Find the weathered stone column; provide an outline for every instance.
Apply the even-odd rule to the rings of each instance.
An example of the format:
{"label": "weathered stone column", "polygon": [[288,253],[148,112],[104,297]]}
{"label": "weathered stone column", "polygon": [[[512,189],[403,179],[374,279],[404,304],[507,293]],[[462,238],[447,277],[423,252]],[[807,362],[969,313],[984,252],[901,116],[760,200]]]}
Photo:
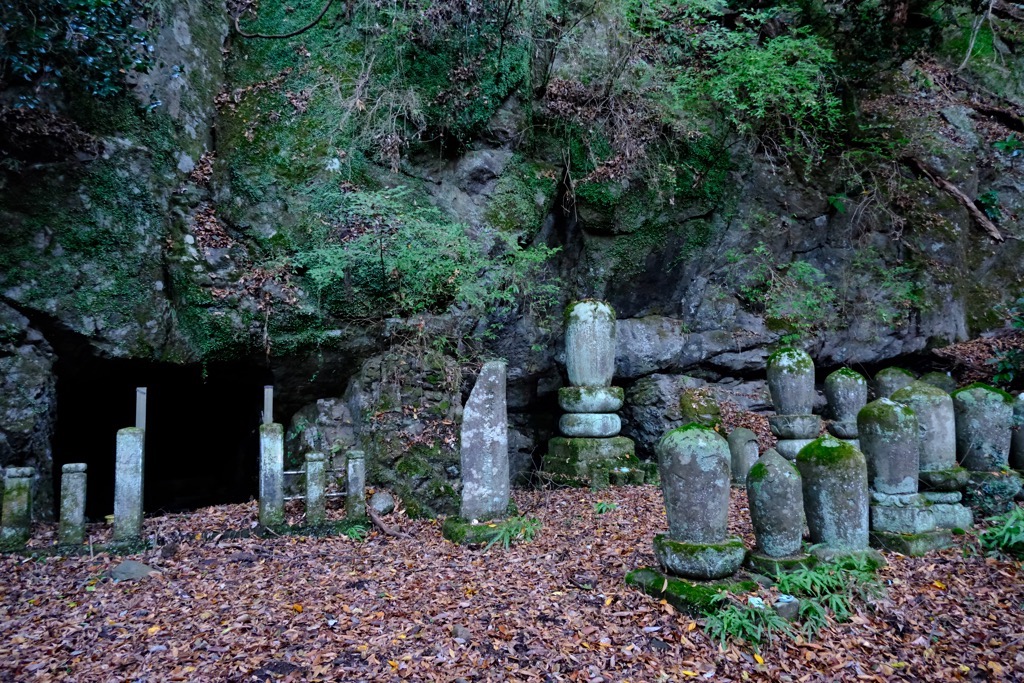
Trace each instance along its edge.
{"label": "weathered stone column", "polygon": [[[461,432],[461,467],[463,483],[460,513],[461,519],[484,521],[506,517],[510,494],[508,447],[508,430],[506,400],[506,364],[500,361],[490,361],[484,365],[464,408]],[[586,417],[590,414],[563,414],[563,421],[569,417]],[[619,416],[612,414],[616,421]],[[563,428],[564,433],[571,435]]]}
{"label": "weathered stone column", "polygon": [[917,417],[912,409],[886,398],[881,398],[866,405],[858,414],[858,427],[862,452],[867,460],[870,489],[883,494],[916,494],[918,475],[920,468],[920,450]]}
{"label": "weathered stone column", "polygon": [[565,411],[558,422],[561,435],[550,440],[541,468],[562,483],[573,485],[589,484],[594,490],[607,487],[614,472],[619,481],[642,477],[642,470],[636,468],[633,440],[618,435],[621,429],[621,418],[614,413],[622,407],[624,393],[621,388],[611,386],[615,368],[616,323],[614,309],[604,301],[584,300],[572,304],[566,311],[565,360],[569,381],[574,386],[559,388],[559,406]]}
{"label": "weathered stone column", "polygon": [[895,392],[891,399],[911,408],[918,418],[919,430],[920,460],[919,485],[924,491],[920,494],[927,503],[939,529],[969,528],[973,522],[972,512],[962,505],[960,489],[968,482],[968,472],[956,464],[956,440],[953,402],[949,394],[937,387],[921,380]]}
{"label": "weathered stone column", "polygon": [[36,469],[29,467],[14,467],[7,468],[4,484],[4,494],[2,508],[2,526],[0,526],[0,543],[8,547],[22,546],[29,540],[31,528],[32,486]]}
{"label": "weathered stone column", "polygon": [[566,355],[566,366],[569,380],[572,385],[582,387],[609,387],[614,376],[615,362],[615,312],[607,302],[592,300],[584,300],[574,304],[567,312],[565,337]]}
{"label": "weathered stone column", "polygon": [[317,526],[323,524],[326,519],[325,491],[326,487],[326,457],[323,453],[315,452],[306,453],[305,463],[306,471],[306,494],[305,498],[306,520],[306,526]]}
{"label": "weathered stone column", "polygon": [[777,414],[768,418],[770,429],[779,439],[776,448],[780,454],[793,461],[800,450],[818,435],[821,427],[821,419],[812,413],[815,396],[815,370],[813,360],[805,351],[791,348],[783,348],[772,354],[768,359],[766,372],[770,394]]}
{"label": "weathered stone column", "polygon": [[838,552],[860,551],[869,548],[869,499],[867,466],[864,454],[848,443],[827,435],[816,440],[801,450],[797,458],[797,465],[802,477],[804,506],[811,541]]}
{"label": "weathered stone column", "polygon": [[916,380],[915,375],[908,370],[897,367],[891,367],[882,370],[874,376],[873,385],[876,399],[881,398],[888,398],[897,391],[909,385]]}
{"label": "weathered stone column", "polygon": [[670,532],[654,536],[654,552],[661,566],[671,574],[693,579],[717,579],[732,575],[743,561],[745,549],[741,538],[727,536],[730,481],[730,454],[726,440],[713,430],[696,424],[689,424],[666,433],[656,446],[661,474],[661,483]]}
{"label": "weathered stone column", "polygon": [[917,416],[911,408],[887,398],[880,398],[864,407],[858,415],[860,438],[868,464],[872,503],[870,509],[872,545],[914,556],[947,546],[952,541],[947,531],[936,531],[936,523],[930,506],[918,493],[918,479],[920,468],[921,440]]}
{"label": "weathered stone column", "polygon": [[352,450],[347,453],[347,480],[346,503],[346,514],[348,518],[353,520],[366,518],[365,465],[365,452],[357,450]]}
{"label": "weathered stone column", "polygon": [[850,440],[859,449],[858,439],[857,414],[867,404],[868,388],[867,380],[860,374],[848,368],[842,368],[830,374],[825,380],[824,390],[833,422],[829,426],[830,433],[842,439]]}
{"label": "weathered stone column", "polygon": [[757,545],[747,558],[748,564],[753,570],[774,575],[781,571],[802,566],[808,559],[808,555],[801,553],[804,521],[804,511],[801,476],[797,467],[773,449],[769,449],[750,470],[746,482],[749,507]]}
{"label": "weathered stone column", "polygon": [[259,499],[259,523],[265,526],[276,526],[285,522],[284,511],[283,476],[284,464],[284,429],[281,423],[268,423],[260,425],[260,476]]}
{"label": "weathered stone column", "polygon": [[117,432],[116,445],[114,519],[113,538],[114,542],[133,542],[141,539],[143,523],[144,461],[145,430],[135,427],[121,429]]}
{"label": "weathered stone column", "polygon": [[957,389],[956,381],[947,373],[937,372],[932,372],[924,373],[918,380],[941,390],[949,395]]}
{"label": "weathered stone column", "polygon": [[956,425],[957,457],[963,467],[970,471],[964,497],[965,502],[983,517],[1003,513],[1012,508],[1014,498],[1021,490],[1021,477],[1008,468],[1015,401],[1011,395],[983,383],[976,383],[952,393]]}
{"label": "weathered stone column", "polygon": [[58,537],[58,543],[62,545],[77,545],[83,543],[85,528],[85,514],[87,477],[86,472],[87,466],[83,463],[71,463],[63,465],[60,493],[60,515]]}
{"label": "weathered stone column", "polygon": [[756,434],[750,430],[742,427],[733,430],[729,435],[728,440],[731,458],[731,475],[733,485],[740,487],[746,486],[748,471],[758,462],[759,452],[759,446]]}

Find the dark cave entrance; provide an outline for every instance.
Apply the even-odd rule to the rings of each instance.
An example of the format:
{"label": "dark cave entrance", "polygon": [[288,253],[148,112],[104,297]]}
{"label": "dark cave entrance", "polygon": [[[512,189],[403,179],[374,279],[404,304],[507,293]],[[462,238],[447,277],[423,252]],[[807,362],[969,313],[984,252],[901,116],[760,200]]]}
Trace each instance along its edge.
{"label": "dark cave entrance", "polygon": [[215,504],[245,502],[258,492],[258,430],[262,407],[263,385],[273,383],[270,369],[249,363],[215,363],[206,365],[177,365],[137,361],[78,358],[57,364],[58,415],[54,445],[54,493],[59,495],[60,470],[64,463],[83,462],[88,464],[87,516],[95,521],[113,512],[116,430],[134,425],[136,387],[148,387],[144,487],[144,506],[146,513],[182,511]]}

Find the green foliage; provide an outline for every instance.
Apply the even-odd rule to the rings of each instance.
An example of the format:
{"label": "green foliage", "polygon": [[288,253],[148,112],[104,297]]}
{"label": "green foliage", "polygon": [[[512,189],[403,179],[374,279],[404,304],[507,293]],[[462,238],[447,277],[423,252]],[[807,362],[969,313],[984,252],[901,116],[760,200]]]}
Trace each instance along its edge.
{"label": "green foliage", "polygon": [[729,640],[746,642],[757,652],[762,644],[770,644],[776,634],[791,634],[792,625],[773,610],[763,605],[758,597],[741,603],[728,593],[723,592],[713,597],[713,606],[706,615],[704,629],[710,639],[717,642],[724,649]]}
{"label": "green foliage", "polygon": [[42,91],[62,87],[80,90],[91,96],[106,97],[123,92],[125,87],[125,74],[129,71],[145,71],[150,67],[148,31],[138,27],[148,12],[148,3],[138,0],[0,0],[0,28],[4,36],[0,43],[0,85],[25,88],[18,98],[19,105],[32,108],[39,105]]}
{"label": "green foliage", "polygon": [[856,598],[871,597],[878,594],[881,587],[874,575],[875,566],[869,559],[850,557],[835,563],[825,563],[780,574],[776,581],[779,591],[801,598],[800,618],[804,635],[810,639],[827,623],[829,616],[840,622],[847,621],[853,612],[852,602]]}
{"label": "green foliage", "polygon": [[837,298],[834,288],[827,283],[823,272],[809,263],[800,260],[780,266],[773,263],[773,256],[766,246],[762,244],[752,250],[750,258],[744,261],[741,270],[738,263],[734,272],[742,273],[738,276],[738,292],[747,301],[762,310],[769,323],[794,335],[803,336],[817,329],[825,328],[833,323],[837,315],[835,309]]}
{"label": "green foliage", "polygon": [[353,540],[360,542],[365,540],[370,530],[366,524],[361,522],[351,522],[339,530],[341,534]]}
{"label": "green foliage", "polygon": [[295,255],[295,263],[303,268],[328,310],[336,315],[375,317],[382,315],[408,315],[424,311],[440,311],[453,302],[460,290],[481,265],[479,249],[467,238],[463,226],[446,220],[436,208],[413,201],[408,188],[399,188],[370,192],[353,192],[347,195],[341,215],[337,216],[333,234],[327,235],[322,246]]}
{"label": "green foliage", "polygon": [[990,190],[979,195],[975,201],[978,207],[981,208],[987,217],[994,221],[998,221],[1001,217],[1000,202],[997,192]]}
{"label": "green foliage", "polygon": [[600,515],[616,510],[618,507],[618,503],[607,501],[597,501],[593,506],[595,514]]}
{"label": "green foliage", "polygon": [[[1024,350],[1016,348],[1009,348],[997,352],[995,356],[986,362],[994,366],[995,374],[992,382],[1006,386],[1012,385],[1024,375]],[[1024,330],[1024,296],[1017,298],[1014,302],[1003,308],[1006,324],[1014,330]]]}
{"label": "green foliage", "polygon": [[487,544],[484,549],[489,549],[493,546],[499,544],[507,550],[514,542],[531,542],[541,527],[541,523],[538,519],[519,516],[514,516],[495,524],[496,532],[494,536]]}
{"label": "green foliage", "polygon": [[1009,512],[992,518],[993,525],[979,535],[979,540],[983,549],[988,552],[1000,553],[1017,558],[1024,558],[1024,508],[1016,506]]}

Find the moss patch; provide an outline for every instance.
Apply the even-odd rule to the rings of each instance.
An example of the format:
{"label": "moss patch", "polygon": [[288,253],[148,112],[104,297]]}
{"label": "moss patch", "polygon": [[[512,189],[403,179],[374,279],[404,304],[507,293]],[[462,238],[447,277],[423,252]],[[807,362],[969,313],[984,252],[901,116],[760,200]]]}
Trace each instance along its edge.
{"label": "moss patch", "polygon": [[715,597],[722,593],[742,594],[758,590],[758,583],[749,579],[736,579],[708,582],[694,582],[669,576],[654,568],[643,568],[627,573],[625,580],[626,584],[637,588],[656,599],[663,599],[680,611],[691,616],[701,616],[715,608]]}
{"label": "moss patch", "polygon": [[797,461],[815,465],[834,466],[859,460],[864,458],[855,447],[844,441],[838,439],[831,435],[826,435],[815,440],[801,449],[797,456]]}
{"label": "moss patch", "polygon": [[1006,403],[1012,405],[1016,402],[1014,398],[1010,393],[982,382],[976,382],[952,392],[951,396],[955,398],[966,392],[972,392],[976,390],[983,390],[997,395]]}

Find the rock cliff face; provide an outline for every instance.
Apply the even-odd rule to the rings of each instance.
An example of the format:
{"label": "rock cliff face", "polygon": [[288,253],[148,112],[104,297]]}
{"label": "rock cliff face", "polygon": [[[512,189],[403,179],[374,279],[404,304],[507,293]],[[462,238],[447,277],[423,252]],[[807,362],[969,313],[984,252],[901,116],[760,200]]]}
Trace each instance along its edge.
{"label": "rock cliff face", "polygon": [[[401,53],[409,73],[426,80],[430,70],[391,42],[385,29],[369,29],[339,9],[301,38],[253,41],[232,33],[224,6],[195,0],[160,4],[153,18],[156,67],[134,78],[132,98],[60,104],[94,145],[56,161],[17,163],[3,173],[0,255],[0,464],[38,467],[39,515],[52,513],[52,448],[62,406],[54,367],[80,359],[134,359],[169,364],[246,360],[272,371],[285,420],[301,409],[305,426],[344,412],[337,448],[358,444],[369,453],[372,480],[399,490],[424,514],[452,511],[459,484],[457,446],[451,439],[479,357],[507,358],[513,476],[525,481],[555,428],[555,395],[565,378],[561,309],[585,296],[608,300],[617,312],[616,380],[628,390],[624,430],[643,452],[679,420],[677,392],[707,383],[729,393],[742,408],[766,409],[761,380],[768,351],[781,340],[799,339],[823,372],[844,364],[872,369],[891,359],[920,364],[934,348],[1002,327],[998,306],[1021,292],[1024,163],[992,143],[1024,135],[1019,87],[1020,56],[996,40],[1005,67],[980,58],[962,75],[936,61],[908,62],[888,73],[884,90],[850,103],[853,136],[911,140],[883,162],[857,165],[858,144],[834,147],[811,164],[736,135],[697,170],[695,156],[655,167],[683,189],[664,199],[665,178],[615,171],[611,160],[579,171],[578,119],[555,120],[578,105],[572,88],[593,78],[581,54],[615,57],[617,34],[599,13],[576,26],[572,49],[526,52],[501,37],[507,59],[523,59],[522,83],[473,94],[464,112],[443,110],[466,126],[456,141],[428,124],[450,94],[436,86],[371,92],[382,63],[364,60],[370,43],[386,46],[373,59]],[[458,234],[406,272],[401,259],[423,241],[385,242],[416,221]],[[331,245],[354,250],[368,234],[379,237],[379,270],[333,265]],[[455,266],[432,286],[433,305],[412,299],[432,264],[450,255]],[[374,205],[362,190],[406,186],[398,203]],[[452,292],[468,270],[479,277],[473,305]],[[284,8],[269,2],[262,21],[295,23]],[[404,213],[435,205],[438,214],[415,213],[402,227],[391,222],[396,205]],[[994,218],[1007,241],[995,241],[983,228],[977,214]],[[944,181],[973,199],[973,207],[958,201]],[[431,38],[415,23],[410,46]],[[391,309],[373,308],[384,285]],[[369,125],[386,109],[392,128]]]}

